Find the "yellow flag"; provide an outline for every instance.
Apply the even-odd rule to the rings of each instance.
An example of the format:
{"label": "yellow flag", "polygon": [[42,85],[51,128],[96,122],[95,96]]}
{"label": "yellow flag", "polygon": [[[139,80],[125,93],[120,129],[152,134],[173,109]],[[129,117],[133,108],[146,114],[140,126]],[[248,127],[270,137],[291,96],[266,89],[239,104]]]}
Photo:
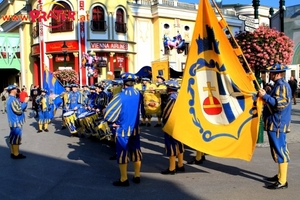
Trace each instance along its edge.
{"label": "yellow flag", "polygon": [[169,118],[163,129],[166,132],[178,140],[194,149],[201,151],[214,156],[230,158],[236,158],[250,161],[252,157],[256,144],[260,119],[262,108],[262,101],[256,97],[257,92],[253,83],[255,78],[253,74],[247,74],[240,63],[238,58],[225,33],[224,29],[227,25],[224,19],[219,22],[210,4],[209,0],[201,0],[199,4],[199,8],[190,49],[187,60],[181,87],[179,94]]}

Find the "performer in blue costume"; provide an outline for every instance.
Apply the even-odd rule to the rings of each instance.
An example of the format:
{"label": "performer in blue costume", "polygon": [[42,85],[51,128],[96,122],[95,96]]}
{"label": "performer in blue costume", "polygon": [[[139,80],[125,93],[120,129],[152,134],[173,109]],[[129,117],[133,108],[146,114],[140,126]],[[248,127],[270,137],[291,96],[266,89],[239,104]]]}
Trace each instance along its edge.
{"label": "performer in blue costume", "polygon": [[84,100],[83,94],[78,91],[78,85],[76,84],[72,84],[71,86],[72,90],[73,91],[69,92],[67,106],[68,110],[74,110],[76,113],[77,118],[82,112],[85,112],[85,110],[83,106]]}
{"label": "performer in blue costume", "polygon": [[[142,121],[140,125],[141,126],[146,126],[146,117],[148,121],[147,123],[147,127],[150,127],[151,125],[151,117],[152,117],[151,115],[147,115],[146,112],[144,105],[144,101],[142,99],[141,104],[141,109]],[[138,88],[143,95],[142,96],[143,98],[145,91],[150,91],[151,84],[150,83],[150,79],[145,77],[141,79],[143,80],[142,81],[141,88]]]}
{"label": "performer in blue costume", "polygon": [[66,125],[64,120],[63,117],[64,113],[68,112],[67,111],[67,108],[68,98],[71,88],[72,87],[68,84],[67,84],[63,87],[65,87],[65,91],[59,96],[61,97],[63,101],[62,108],[62,121],[63,123],[62,130],[65,129],[66,129]]}
{"label": "performer in blue costume", "polygon": [[103,112],[106,107],[108,103],[108,97],[106,93],[105,94],[104,89],[101,85],[97,85],[96,88],[97,95],[95,101],[96,112],[100,114],[102,116],[103,116]]}
{"label": "performer in blue costume", "polygon": [[120,76],[123,80],[124,87],[123,91],[117,94],[107,106],[106,111],[104,118],[108,123],[113,123],[113,126],[116,127],[116,141],[117,161],[119,165],[120,172],[121,178],[117,181],[113,182],[113,186],[129,186],[129,182],[127,176],[127,164],[130,159],[134,164],[134,172],[133,183],[140,183],[140,171],[142,156],[140,145],[139,120],[139,112],[141,101],[141,95],[138,90],[134,89],[133,87],[135,83],[135,75],[130,73],[125,73]]}
{"label": "performer in blue costume", "polygon": [[285,65],[276,64],[272,66],[267,68],[267,71],[270,72],[269,76],[271,80],[275,82],[274,86],[271,92],[268,95],[264,89],[260,89],[258,93],[259,97],[263,99],[265,103],[263,111],[263,117],[265,130],[267,131],[270,145],[271,153],[273,159],[278,165],[278,174],[273,177],[267,178],[265,179],[269,181],[276,182],[266,187],[269,189],[279,189],[288,188],[287,176],[288,168],[288,164],[290,160],[289,152],[287,146],[286,138],[286,134],[290,127],[291,118],[292,100],[292,92],[290,87],[288,83],[284,79],[284,72],[288,69]]}
{"label": "performer in blue costume", "polygon": [[22,136],[22,127],[25,122],[25,117],[24,112],[27,106],[27,103],[30,97],[26,97],[24,102],[22,103],[16,98],[17,92],[17,86],[13,85],[7,86],[7,90],[9,94],[6,104],[8,123],[10,128],[9,143],[10,143],[11,157],[13,159],[22,159],[27,157],[19,153],[19,145],[21,144]]}
{"label": "performer in blue costume", "polygon": [[51,104],[53,104],[53,102],[52,100],[47,94],[48,91],[44,89],[41,90],[41,95],[40,95],[36,98],[36,102],[38,107],[38,133],[42,132],[44,126],[44,131],[46,132],[50,131],[48,129],[48,125],[51,120],[50,118]]}
{"label": "performer in blue costume", "polygon": [[93,85],[89,87],[90,91],[90,94],[88,96],[87,108],[86,109],[90,111],[94,111],[95,109],[95,100],[97,96],[96,89],[97,88]]}
{"label": "performer in blue costume", "polygon": [[[175,139],[171,136],[166,133],[164,133],[166,154],[169,158],[169,167],[165,170],[161,172],[161,174],[168,175],[168,174],[173,175],[178,171],[184,172],[185,170],[183,163],[183,159],[184,147],[183,143],[180,142]],[[167,87],[168,100],[162,114],[163,124],[167,124],[166,123],[172,110],[178,95],[178,92],[177,92],[180,87],[177,81],[173,80],[169,80],[165,82],[165,83]],[[176,155],[178,159],[178,164],[176,167]]]}
{"label": "performer in blue costume", "polygon": [[[68,111],[69,111],[73,110],[75,113],[77,118],[81,113],[86,112],[86,110],[84,106],[84,98],[83,94],[79,91],[78,90],[78,84],[72,84],[71,86],[72,90],[73,91],[69,92],[67,106]],[[85,137],[85,132],[84,127],[80,126],[79,122],[77,119],[75,122],[77,127],[79,127],[79,132],[81,133],[81,137]],[[74,133],[70,136],[75,136],[79,135],[76,133]]]}
{"label": "performer in blue costume", "polygon": [[90,93],[89,86],[87,85],[83,85],[83,91],[82,89],[83,98],[83,102],[84,106],[87,106],[88,101],[88,97]]}

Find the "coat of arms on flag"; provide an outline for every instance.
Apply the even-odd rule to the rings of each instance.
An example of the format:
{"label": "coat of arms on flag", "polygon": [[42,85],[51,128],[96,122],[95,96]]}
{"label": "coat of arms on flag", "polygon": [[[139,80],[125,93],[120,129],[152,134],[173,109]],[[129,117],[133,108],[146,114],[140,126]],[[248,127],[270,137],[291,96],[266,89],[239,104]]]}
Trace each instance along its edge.
{"label": "coat of arms on flag", "polygon": [[246,160],[250,160],[254,151],[256,143],[262,106],[261,100],[257,98],[257,93],[253,81],[255,78],[252,73],[246,73],[237,56],[237,50],[233,48],[224,32],[228,30],[227,25],[224,19],[218,20],[208,0],[200,0],[199,7],[193,37],[187,60],[181,88],[177,99],[168,121],[164,126],[163,130],[178,140],[195,149],[216,156],[223,157],[238,158]]}

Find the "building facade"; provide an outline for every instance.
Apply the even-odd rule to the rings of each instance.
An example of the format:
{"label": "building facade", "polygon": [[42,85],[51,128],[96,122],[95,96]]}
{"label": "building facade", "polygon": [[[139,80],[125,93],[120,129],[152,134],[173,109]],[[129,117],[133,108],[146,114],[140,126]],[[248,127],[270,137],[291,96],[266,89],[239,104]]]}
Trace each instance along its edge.
{"label": "building facade", "polygon": [[[45,68],[53,71],[72,68],[79,74],[79,84],[92,84],[100,79],[106,79],[109,71],[117,77],[123,72],[136,72],[144,66],[151,66],[152,62],[162,59],[168,59],[170,67],[177,71],[182,71],[185,65],[189,44],[191,40],[198,8],[197,4],[182,3],[176,0],[136,0],[132,1],[120,0],[109,1],[99,0],[86,1],[82,0],[64,0],[58,1],[44,0],[12,1],[4,0],[0,5],[0,24],[5,34],[12,33],[19,34],[20,46],[19,68],[16,68],[15,80],[19,79],[19,84],[28,86],[32,84],[37,85],[42,85],[43,79],[43,72]],[[223,5],[221,11],[233,33],[244,29],[244,22],[238,19],[237,14],[253,17],[253,8],[249,5]],[[98,71],[98,76],[91,75],[83,63],[83,53],[91,53],[101,59],[101,64],[94,68]],[[175,49],[165,49],[164,37],[173,38],[179,35],[184,39],[186,48],[180,52]],[[260,23],[269,23],[268,13],[269,7],[260,6]]]}

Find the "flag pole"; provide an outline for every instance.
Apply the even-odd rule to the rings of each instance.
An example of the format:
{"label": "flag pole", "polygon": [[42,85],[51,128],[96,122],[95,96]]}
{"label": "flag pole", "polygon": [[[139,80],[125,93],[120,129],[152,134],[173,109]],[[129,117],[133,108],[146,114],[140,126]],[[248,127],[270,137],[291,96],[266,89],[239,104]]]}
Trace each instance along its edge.
{"label": "flag pole", "polygon": [[[261,87],[256,78],[253,72],[249,66],[249,65],[240,47],[236,41],[233,34],[231,32],[226,21],[217,5],[215,1],[213,0],[211,0],[215,7],[221,18],[225,23],[223,23],[224,27],[226,27],[226,28],[228,32],[225,32],[229,34],[231,38],[234,43],[233,49],[234,49],[237,56],[241,56],[243,60],[246,65],[248,72],[245,70],[247,74],[249,74],[252,80],[256,85],[257,90],[259,90]],[[223,24],[221,23],[220,23],[221,25]]]}
{"label": "flag pole", "polygon": [[[247,70],[249,70],[250,71],[245,73],[248,73],[251,77],[251,78],[254,82],[256,86],[257,87],[255,87],[258,91],[261,87],[255,76],[252,71],[244,55],[241,50],[240,46],[239,46],[230,30],[225,22],[227,30],[230,35],[231,38],[234,43],[235,47],[233,45],[233,47],[236,51],[236,55],[238,56],[242,56],[243,59],[245,64],[246,64]],[[261,117],[260,121],[258,133],[258,136],[257,143],[263,143],[264,141],[264,136],[263,121]],[[213,0],[211,0],[216,8],[216,9],[223,20],[225,21],[225,20],[215,1]]]}

